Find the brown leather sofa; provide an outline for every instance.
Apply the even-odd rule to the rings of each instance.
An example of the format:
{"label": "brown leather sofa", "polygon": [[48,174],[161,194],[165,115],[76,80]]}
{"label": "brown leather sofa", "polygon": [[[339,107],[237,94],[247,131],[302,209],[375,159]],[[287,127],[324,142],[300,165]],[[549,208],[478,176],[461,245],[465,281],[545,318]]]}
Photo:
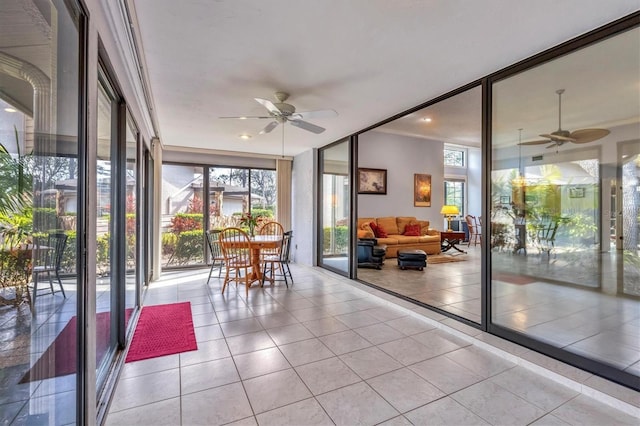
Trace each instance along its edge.
{"label": "brown leather sofa", "polygon": [[[406,249],[417,249],[425,251],[428,254],[439,254],[441,250],[440,232],[434,229],[429,229],[429,221],[424,221],[418,220],[414,217],[392,217],[370,218],[358,218],[358,229],[357,234],[358,238],[376,238],[379,244],[387,245],[386,258],[396,258],[399,250]],[[420,224],[420,236],[412,236],[404,235],[405,231],[406,225],[415,225]],[[374,234],[370,226],[371,221],[387,233],[387,237],[379,237]]]}

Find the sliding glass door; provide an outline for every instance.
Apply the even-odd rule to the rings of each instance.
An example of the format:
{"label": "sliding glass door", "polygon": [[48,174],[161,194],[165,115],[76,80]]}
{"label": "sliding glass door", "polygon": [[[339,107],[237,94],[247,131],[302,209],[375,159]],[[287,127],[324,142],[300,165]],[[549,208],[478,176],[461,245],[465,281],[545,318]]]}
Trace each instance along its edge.
{"label": "sliding glass door", "polygon": [[319,264],[323,266],[341,273],[345,275],[349,275],[350,231],[350,188],[349,169],[350,159],[349,150],[350,142],[346,140],[320,151],[320,182],[321,190],[319,225],[321,231],[319,257]]}

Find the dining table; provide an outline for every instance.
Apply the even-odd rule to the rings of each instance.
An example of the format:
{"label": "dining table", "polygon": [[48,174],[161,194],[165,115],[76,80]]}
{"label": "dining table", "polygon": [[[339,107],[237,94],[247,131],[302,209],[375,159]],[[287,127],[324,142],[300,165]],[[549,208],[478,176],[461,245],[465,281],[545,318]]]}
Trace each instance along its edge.
{"label": "dining table", "polygon": [[[261,251],[264,249],[276,249],[282,246],[282,236],[278,235],[256,235],[250,237],[249,248],[251,251],[251,255],[252,271],[249,277],[252,281],[262,281],[263,277],[263,273],[261,270],[260,259],[261,261]],[[245,243],[240,241],[222,240],[222,244],[229,244],[233,246],[240,245],[244,245]],[[266,277],[266,279],[273,283],[274,281],[273,277]]]}

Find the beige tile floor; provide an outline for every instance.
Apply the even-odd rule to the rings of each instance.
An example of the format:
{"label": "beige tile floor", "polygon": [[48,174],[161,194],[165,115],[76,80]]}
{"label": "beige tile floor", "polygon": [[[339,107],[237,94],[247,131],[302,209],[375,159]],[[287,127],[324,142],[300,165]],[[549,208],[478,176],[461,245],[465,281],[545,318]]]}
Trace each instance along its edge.
{"label": "beige tile floor", "polygon": [[[291,265],[296,283],[288,290],[282,285],[250,289],[248,300],[244,298],[244,289],[234,289],[222,296],[218,279],[206,285],[206,271],[168,274],[151,286],[144,301],[147,305],[191,300],[198,347],[196,351],[125,364],[107,418],[107,425],[192,425],[197,424],[272,425],[479,424],[638,424],[638,393],[617,389],[626,401],[621,410],[578,392],[592,376],[586,372],[581,376],[572,367],[553,364],[557,371],[566,370],[566,386],[536,373],[512,354],[542,361],[543,357],[447,318],[317,268]],[[506,348],[510,356],[497,356],[486,343]],[[583,383],[569,381],[571,375],[578,377]]]}

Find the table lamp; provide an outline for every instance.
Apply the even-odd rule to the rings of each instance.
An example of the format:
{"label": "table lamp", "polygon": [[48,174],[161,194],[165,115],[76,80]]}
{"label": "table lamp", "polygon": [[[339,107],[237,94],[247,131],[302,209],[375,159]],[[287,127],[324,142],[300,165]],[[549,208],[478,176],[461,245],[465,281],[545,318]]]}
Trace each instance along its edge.
{"label": "table lamp", "polygon": [[457,206],[453,205],[444,205],[442,208],[440,213],[444,215],[447,220],[448,226],[447,232],[452,232],[451,225],[451,220],[452,216],[455,216],[459,214],[459,210]]}

